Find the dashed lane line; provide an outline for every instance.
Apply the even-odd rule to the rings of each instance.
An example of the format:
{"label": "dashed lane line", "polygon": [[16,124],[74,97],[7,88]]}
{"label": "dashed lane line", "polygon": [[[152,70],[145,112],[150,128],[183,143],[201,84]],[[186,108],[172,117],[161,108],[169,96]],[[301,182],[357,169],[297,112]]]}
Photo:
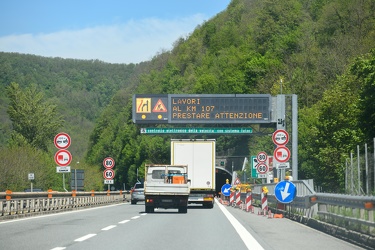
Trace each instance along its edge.
{"label": "dashed lane line", "polygon": [[96,236],[96,234],[88,234],[75,240],[73,241],[80,242],[84,241],[94,236]]}
{"label": "dashed lane line", "polygon": [[106,227],[100,230],[104,231],[107,231],[116,227],[116,225],[111,225]]}
{"label": "dashed lane line", "polygon": [[[81,242],[93,237],[97,235],[95,234],[88,234],[75,240],[73,241],[77,242]],[[107,231],[116,227],[116,225],[111,225],[101,229],[103,231]],[[56,247],[52,249],[50,250],[63,250],[67,248],[65,247]],[[131,220],[124,220],[117,223],[121,224],[124,224],[130,221]],[[130,219],[134,220],[140,218],[140,216],[134,216]],[[141,216],[147,215],[147,213],[142,213]]]}
{"label": "dashed lane line", "polygon": [[124,224],[130,221],[131,220],[125,220],[118,222],[120,224]]}

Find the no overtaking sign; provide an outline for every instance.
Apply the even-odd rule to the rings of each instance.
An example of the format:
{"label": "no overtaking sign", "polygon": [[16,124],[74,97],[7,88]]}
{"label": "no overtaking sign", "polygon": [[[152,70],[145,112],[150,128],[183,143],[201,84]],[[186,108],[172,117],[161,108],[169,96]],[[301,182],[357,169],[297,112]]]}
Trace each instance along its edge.
{"label": "no overtaking sign", "polygon": [[289,140],[289,134],[284,130],[283,130],[279,129],[281,130],[276,130],[273,134],[273,136],[272,136],[274,144],[278,145],[276,146],[281,146],[287,144]]}

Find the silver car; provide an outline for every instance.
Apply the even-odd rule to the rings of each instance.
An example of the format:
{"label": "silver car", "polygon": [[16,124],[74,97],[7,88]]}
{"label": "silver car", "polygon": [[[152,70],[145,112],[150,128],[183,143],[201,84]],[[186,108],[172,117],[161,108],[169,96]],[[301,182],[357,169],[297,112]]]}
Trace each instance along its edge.
{"label": "silver car", "polygon": [[144,184],[140,182],[137,182],[134,186],[131,191],[131,204],[135,204],[139,201],[143,201],[145,200],[144,191]]}

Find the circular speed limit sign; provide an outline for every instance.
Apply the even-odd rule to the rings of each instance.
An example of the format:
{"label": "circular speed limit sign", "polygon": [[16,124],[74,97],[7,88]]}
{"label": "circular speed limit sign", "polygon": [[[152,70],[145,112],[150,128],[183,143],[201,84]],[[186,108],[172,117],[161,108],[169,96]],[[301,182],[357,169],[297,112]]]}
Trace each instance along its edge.
{"label": "circular speed limit sign", "polygon": [[103,175],[104,179],[108,180],[112,180],[114,178],[115,174],[113,170],[111,169],[106,169],[105,171],[104,169]]}
{"label": "circular speed limit sign", "polygon": [[259,165],[258,163],[257,169],[258,173],[263,174],[264,174],[268,172],[268,166],[266,164],[262,163],[260,163]]}
{"label": "circular speed limit sign", "polygon": [[266,153],[264,152],[260,152],[257,154],[257,158],[258,162],[266,162],[268,157]]}
{"label": "circular speed limit sign", "polygon": [[103,162],[103,166],[108,169],[110,169],[114,167],[115,166],[115,162],[113,158],[109,157],[108,157],[104,159]]}

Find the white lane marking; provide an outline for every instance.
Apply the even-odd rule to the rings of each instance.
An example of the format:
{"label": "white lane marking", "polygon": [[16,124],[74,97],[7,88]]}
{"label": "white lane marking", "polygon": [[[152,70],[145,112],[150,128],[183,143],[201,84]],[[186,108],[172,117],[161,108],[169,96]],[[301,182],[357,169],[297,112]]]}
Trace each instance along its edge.
{"label": "white lane marking", "polygon": [[96,236],[96,234],[89,234],[87,235],[86,235],[82,237],[75,240],[73,241],[80,242],[81,242],[90,238],[94,236]]}
{"label": "white lane marking", "polygon": [[142,213],[141,216],[147,215],[147,213]]}
{"label": "white lane marking", "polygon": [[135,216],[130,219],[137,219],[141,217],[139,216]]}
{"label": "white lane marking", "polygon": [[67,248],[65,247],[56,247],[52,249],[50,250],[63,250]]}
{"label": "white lane marking", "polygon": [[230,222],[241,238],[248,249],[255,250],[262,250],[264,249],[255,239],[231,213],[226,209],[223,205],[216,201],[216,203],[227,218]]}
{"label": "white lane marking", "polygon": [[117,223],[122,224],[129,222],[131,220],[124,220]]}
{"label": "white lane marking", "polygon": [[100,230],[104,231],[107,231],[111,229],[116,227],[116,225],[111,225],[106,227]]}

